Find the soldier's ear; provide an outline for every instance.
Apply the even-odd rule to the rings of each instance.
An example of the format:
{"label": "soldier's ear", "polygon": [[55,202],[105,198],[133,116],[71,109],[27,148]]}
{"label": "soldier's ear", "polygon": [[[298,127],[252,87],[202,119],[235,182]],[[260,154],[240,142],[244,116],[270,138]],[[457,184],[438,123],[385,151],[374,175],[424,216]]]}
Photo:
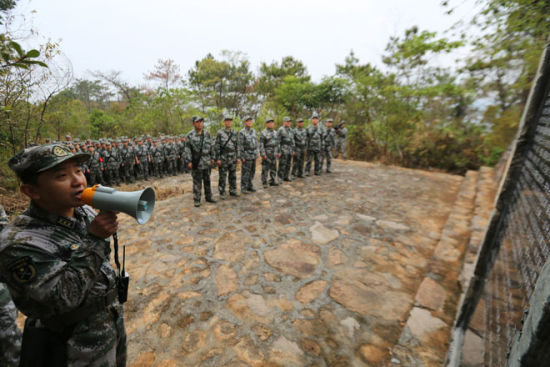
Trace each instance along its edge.
{"label": "soldier's ear", "polygon": [[27,196],[33,200],[36,201],[40,199],[40,195],[38,191],[38,188],[33,184],[28,184],[24,183],[20,185],[20,191]]}

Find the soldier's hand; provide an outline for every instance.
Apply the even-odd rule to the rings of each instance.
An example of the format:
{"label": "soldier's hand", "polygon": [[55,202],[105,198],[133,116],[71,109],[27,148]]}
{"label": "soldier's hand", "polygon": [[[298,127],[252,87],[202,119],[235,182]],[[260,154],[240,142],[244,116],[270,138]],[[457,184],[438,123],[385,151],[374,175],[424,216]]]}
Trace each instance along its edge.
{"label": "soldier's hand", "polygon": [[191,161],[189,164],[188,162],[188,168],[191,169],[193,168],[192,165]]}
{"label": "soldier's hand", "polygon": [[94,219],[90,224],[88,228],[88,232],[93,235],[100,238],[106,238],[112,235],[116,232],[118,228],[118,224],[117,217],[118,212],[100,212]]}
{"label": "soldier's hand", "polygon": [[217,163],[218,167],[221,167],[221,163],[222,164],[221,160],[218,160]]}

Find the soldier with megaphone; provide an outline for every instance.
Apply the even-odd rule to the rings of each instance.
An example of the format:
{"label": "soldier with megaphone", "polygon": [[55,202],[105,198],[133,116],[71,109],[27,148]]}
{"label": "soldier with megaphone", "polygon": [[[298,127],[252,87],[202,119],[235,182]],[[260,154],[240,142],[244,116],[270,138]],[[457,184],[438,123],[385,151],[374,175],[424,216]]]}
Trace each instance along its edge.
{"label": "soldier with megaphone", "polygon": [[121,199],[114,189],[96,187],[87,196],[95,206],[104,210],[98,214],[90,207],[83,204],[83,194],[86,187],[86,180],[80,165],[90,157],[88,153],[72,153],[68,147],[62,144],[50,144],[25,149],[10,159],[9,165],[21,181],[20,190],[31,199],[28,209],[14,220],[0,235],[0,281],[6,283],[16,306],[27,317],[24,330],[20,366],[106,365],[111,366],[124,366],[126,362],[126,339],[122,304],[117,287],[119,280],[116,272],[110,264],[110,236],[116,233],[118,226],[117,211],[128,212],[142,222],[149,218],[154,200],[149,191]]}

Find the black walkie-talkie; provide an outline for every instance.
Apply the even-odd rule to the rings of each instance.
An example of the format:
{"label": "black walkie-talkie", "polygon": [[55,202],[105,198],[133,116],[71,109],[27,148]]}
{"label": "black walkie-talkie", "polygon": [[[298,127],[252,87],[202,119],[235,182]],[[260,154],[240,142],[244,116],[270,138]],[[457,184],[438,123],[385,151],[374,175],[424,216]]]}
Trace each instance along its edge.
{"label": "black walkie-talkie", "polygon": [[129,274],[125,272],[125,246],[123,246],[123,259],[122,268],[121,270],[118,255],[118,236],[116,232],[113,235],[114,242],[115,262],[117,266],[118,272],[116,279],[116,283],[118,295],[118,299],[120,304],[124,304],[128,299],[129,279],[130,281]]}

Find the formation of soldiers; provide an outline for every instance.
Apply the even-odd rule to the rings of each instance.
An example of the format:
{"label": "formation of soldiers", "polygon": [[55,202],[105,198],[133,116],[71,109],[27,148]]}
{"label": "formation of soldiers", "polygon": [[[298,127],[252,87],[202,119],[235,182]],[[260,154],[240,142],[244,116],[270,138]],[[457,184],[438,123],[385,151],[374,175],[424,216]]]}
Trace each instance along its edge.
{"label": "formation of soldiers", "polygon": [[[329,118],[320,123],[318,114],[311,117],[311,124],[305,129],[303,118],[298,118],[294,128],[290,117],[284,117],[282,126],[275,131],[273,118],[266,119],[265,128],[258,133],[253,127],[254,121],[250,116],[243,119],[243,127],[238,131],[232,127],[233,117],[224,116],[224,128],[220,129],[214,138],[204,129],[204,118],[197,116],[193,117],[193,129],[187,135],[153,137],[149,135],[131,138],[125,137],[82,141],[67,134],[65,143],[74,153],[86,152],[91,155],[89,161],[82,166],[89,185],[101,184],[105,186],[117,186],[124,182],[128,184],[140,180],[147,180],[152,177],[159,178],[192,172],[193,180],[193,198],[196,206],[200,206],[202,187],[206,201],[216,202],[212,194],[210,183],[210,173],[213,168],[219,168],[219,195],[223,200],[226,195],[226,181],[230,195],[237,196],[236,173],[237,165],[241,163],[241,193],[245,194],[256,191],[252,183],[255,173],[256,161],[259,154],[262,164],[261,180],[264,188],[280,185],[284,181],[289,181],[309,175],[313,164],[314,175],[320,175],[325,164],[326,172],[330,173],[333,153],[346,159],[346,146],[347,130],[344,120],[333,128],[333,120]],[[52,142],[46,138],[47,144]]]}

